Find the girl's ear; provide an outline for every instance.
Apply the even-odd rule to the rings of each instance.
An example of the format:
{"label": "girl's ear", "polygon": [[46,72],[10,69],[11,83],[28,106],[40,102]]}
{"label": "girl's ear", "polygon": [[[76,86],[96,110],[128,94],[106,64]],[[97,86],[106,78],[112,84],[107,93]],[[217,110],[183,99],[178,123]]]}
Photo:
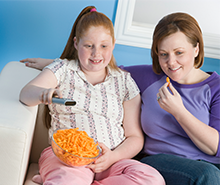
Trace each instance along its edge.
{"label": "girl's ear", "polygon": [[116,42],[116,38],[114,38],[113,46],[113,50],[114,49]]}
{"label": "girl's ear", "polygon": [[74,42],[74,46],[76,50],[78,50],[77,47],[77,40],[75,36],[73,40]]}

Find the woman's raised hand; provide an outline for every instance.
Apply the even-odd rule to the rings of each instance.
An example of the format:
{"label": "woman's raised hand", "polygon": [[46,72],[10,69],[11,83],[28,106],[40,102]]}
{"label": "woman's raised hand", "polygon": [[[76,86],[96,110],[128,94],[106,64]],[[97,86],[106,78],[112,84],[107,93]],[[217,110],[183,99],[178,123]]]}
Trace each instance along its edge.
{"label": "woman's raised hand", "polygon": [[[177,91],[172,85],[170,82],[168,87],[168,82],[166,82],[159,90],[159,92],[157,94],[157,99],[159,104],[161,108],[175,116],[175,114],[178,114],[182,109],[186,109],[185,108],[183,104],[182,99],[180,95]],[[169,90],[170,88],[170,92]]]}

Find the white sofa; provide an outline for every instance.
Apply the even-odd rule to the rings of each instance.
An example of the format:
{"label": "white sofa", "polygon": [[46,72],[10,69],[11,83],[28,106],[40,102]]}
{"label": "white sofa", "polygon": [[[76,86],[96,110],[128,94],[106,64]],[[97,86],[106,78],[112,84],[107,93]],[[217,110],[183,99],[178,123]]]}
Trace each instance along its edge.
{"label": "white sofa", "polygon": [[0,144],[0,185],[36,185],[31,180],[32,176],[38,172],[38,166],[37,162],[41,152],[44,148],[48,146],[48,139],[47,130],[43,123],[44,118],[43,118],[42,114],[44,106],[42,105],[37,106],[33,107],[28,107],[19,102],[19,94],[22,87],[26,84],[32,79],[39,74],[38,70],[26,67],[23,63],[17,62],[9,62],[3,69],[0,74]]}

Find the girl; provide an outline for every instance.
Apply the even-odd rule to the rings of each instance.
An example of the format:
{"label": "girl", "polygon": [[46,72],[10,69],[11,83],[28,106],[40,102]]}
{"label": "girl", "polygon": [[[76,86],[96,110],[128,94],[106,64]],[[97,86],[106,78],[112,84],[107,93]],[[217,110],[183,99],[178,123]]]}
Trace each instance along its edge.
{"label": "girl", "polygon": [[[68,167],[60,163],[52,151],[51,147],[47,148],[43,151],[39,160],[40,178],[37,175],[34,180],[45,185],[54,184],[59,184],[102,185],[100,184],[109,185],[125,184],[129,185],[158,184],[164,184],[163,178],[156,170],[149,166],[134,160],[128,159],[135,156],[142,149],[144,140],[139,120],[140,110],[140,97],[138,88],[128,73],[118,69],[112,53],[115,44],[113,24],[105,15],[96,11],[95,7],[89,6],[84,9],[77,18],[73,26],[72,31],[66,46],[60,58],[47,67],[34,79],[23,88],[20,94],[20,101],[29,106],[33,106],[42,103],[49,105],[50,113],[52,118],[49,133],[50,138],[52,133],[55,129],[67,127],[78,127],[82,130],[85,130],[94,140],[98,142],[102,149],[102,156],[97,159],[95,163],[86,167],[74,168]],[[55,96],[73,99],[77,101],[77,105],[73,107],[67,107],[55,104],[51,104],[51,98]]]}

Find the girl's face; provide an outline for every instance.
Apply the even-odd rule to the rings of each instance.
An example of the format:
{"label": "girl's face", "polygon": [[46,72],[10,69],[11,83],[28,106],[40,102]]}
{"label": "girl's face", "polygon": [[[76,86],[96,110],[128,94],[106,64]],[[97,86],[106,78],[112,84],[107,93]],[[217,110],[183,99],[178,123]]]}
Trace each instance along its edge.
{"label": "girl's face", "polygon": [[164,38],[158,45],[158,53],[159,63],[163,72],[173,80],[178,82],[179,83],[183,84],[187,84],[191,83],[192,79],[194,79],[196,72],[196,70],[194,66],[194,60],[197,56],[199,52],[199,46],[193,47],[193,46],[187,39],[187,38],[184,33],[183,33],[179,31],[169,36]]}
{"label": "girl's face", "polygon": [[80,63],[80,64],[82,71],[86,73],[91,72],[106,72],[105,68],[109,63],[111,59],[113,50],[114,49],[115,41],[113,42],[112,38],[110,34],[110,31],[102,26],[95,27],[93,26],[89,28],[79,40],[79,42],[78,43],[75,37],[74,40],[74,45],[75,47],[78,51],[78,56]]}

